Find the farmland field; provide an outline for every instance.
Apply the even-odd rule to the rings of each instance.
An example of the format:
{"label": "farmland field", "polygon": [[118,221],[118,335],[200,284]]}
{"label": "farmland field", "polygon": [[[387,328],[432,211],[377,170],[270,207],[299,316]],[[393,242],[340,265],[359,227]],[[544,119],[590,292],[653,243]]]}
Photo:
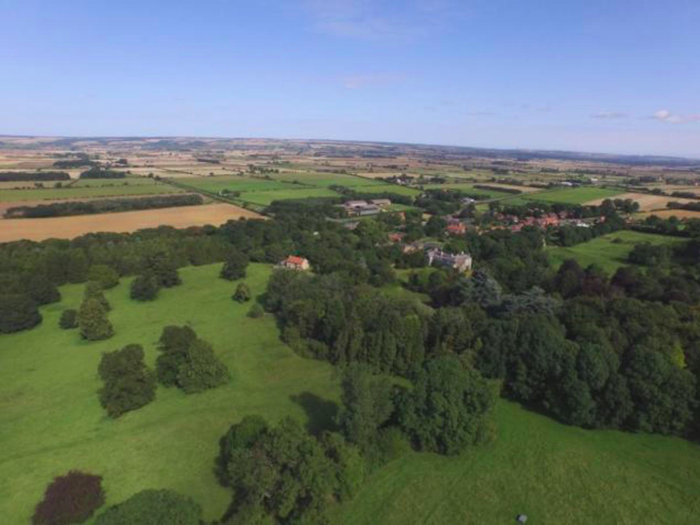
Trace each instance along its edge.
{"label": "farmland field", "polygon": [[[355,176],[339,174],[316,172],[293,172],[289,173],[271,174],[272,178],[279,181],[286,181],[290,182],[297,181],[306,184],[318,187],[327,187],[333,185],[337,185],[355,188],[359,186],[370,186],[382,184],[381,181],[375,181],[371,179]],[[356,191],[364,191],[360,189]]]}
{"label": "farmland field", "polygon": [[182,184],[196,188],[216,193],[222,190],[237,191],[245,192],[246,191],[289,190],[305,188],[307,186],[296,185],[289,183],[275,181],[259,178],[231,176],[233,177],[202,177],[177,180]]}
{"label": "farmland field", "polygon": [[356,191],[360,193],[392,193],[411,197],[419,195],[421,191],[413,188],[392,184],[384,184],[380,185],[364,186],[360,188],[356,188]]}
{"label": "farmland field", "polygon": [[190,206],[90,215],[28,219],[0,219],[0,243],[23,239],[39,241],[50,238],[58,238],[67,239],[93,232],[128,232],[165,225],[177,228],[184,228],[192,226],[217,225],[243,217],[250,218],[261,218],[261,216],[251,211],[228,204],[213,204],[209,205]]}
{"label": "farmland field", "polygon": [[576,259],[583,268],[591,264],[597,264],[610,273],[627,264],[627,256],[636,244],[640,244],[646,242],[657,245],[662,244],[674,244],[685,241],[681,238],[625,230],[598,237],[588,242],[569,247],[547,246],[547,253],[551,263],[555,266],[559,266],[562,262],[568,259]]}
{"label": "farmland field", "polygon": [[473,195],[482,196],[489,199],[499,198],[511,196],[512,194],[505,191],[489,190],[477,188],[474,188],[473,184],[467,183],[448,183],[446,184],[428,184],[424,186],[427,189],[460,190]]}
{"label": "farmland field", "polygon": [[[106,294],[114,309],[108,314],[115,327],[115,337],[103,342],[83,343],[76,332],[56,328],[61,310],[80,304],[83,285],[62,286],[63,302],[43,307],[44,323],[28,332],[0,336],[0,469],[0,511],[9,525],[26,523],[48,480],[74,467],[102,475],[109,506],[145,488],[170,488],[192,497],[203,505],[206,520],[218,519],[230,502],[230,491],[219,486],[211,470],[221,436],[232,423],[249,414],[261,414],[273,422],[288,414],[318,428],[329,425],[339,396],[337,377],[330,364],[298,357],[278,340],[278,330],[272,316],[254,320],[246,317],[247,307],[229,299],[235,284],[218,279],[220,264],[180,269],[183,285],[163,291],[154,303],[137,303],[128,298],[128,278]],[[691,523],[698,511],[700,447],[680,439],[569,427],[501,400],[496,409],[496,440],[457,457],[412,453],[372,474],[354,500],[336,509],[331,521],[339,524],[509,523],[518,512],[526,512],[534,523]],[[190,397],[177,390],[159,388],[154,402],[115,421],[106,417],[97,400],[98,378],[96,372],[101,353],[135,342],[144,345],[148,365],[155,363],[155,343],[164,325],[188,323],[209,342],[232,372],[231,384]],[[263,291],[271,267],[253,263],[245,280],[257,296]]]}
{"label": "farmland field", "polygon": [[81,181],[70,187],[38,189],[0,189],[0,202],[17,202],[25,200],[51,200],[138,195],[152,195],[178,192],[183,191],[171,186],[148,179],[135,178],[137,179],[120,179],[108,181],[102,180]]}
{"label": "farmland field", "polygon": [[658,210],[651,212],[640,213],[635,217],[644,218],[653,215],[662,218],[669,218],[674,216],[680,219],[700,219],[700,212],[696,211],[689,210],[675,209],[668,209],[664,210]]}
{"label": "farmland field", "polygon": [[605,188],[593,187],[581,187],[579,188],[572,188],[548,190],[532,195],[522,195],[523,199],[546,202],[572,204],[582,204],[599,199],[612,198],[624,193],[623,191]]}
{"label": "farmland field", "polygon": [[333,197],[339,197],[339,194],[331,190],[323,188],[310,188],[302,186],[293,186],[289,189],[279,190],[272,190],[252,192],[245,192],[237,199],[254,204],[266,206],[277,200],[308,199],[312,198]]}
{"label": "farmland field", "polygon": [[[688,199],[647,194],[641,193],[625,193],[615,196],[615,198],[624,200],[629,199],[639,203],[641,212],[656,210],[667,210],[667,202],[676,202],[685,203],[698,201],[692,199]],[[604,199],[598,199],[585,203],[589,205],[600,205]]]}

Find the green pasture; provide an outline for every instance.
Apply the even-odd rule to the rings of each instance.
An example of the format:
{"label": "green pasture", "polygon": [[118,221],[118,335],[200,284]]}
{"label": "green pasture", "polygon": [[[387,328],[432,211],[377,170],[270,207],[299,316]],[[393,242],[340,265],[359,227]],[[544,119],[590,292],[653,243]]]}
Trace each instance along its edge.
{"label": "green pasture", "polygon": [[[62,288],[63,302],[42,308],[43,324],[31,330],[9,335],[0,335],[0,472],[0,514],[5,525],[26,524],[50,479],[75,468],[102,475],[108,504],[114,504],[145,488],[171,488],[193,497],[204,506],[206,520],[219,519],[230,502],[230,491],[219,486],[212,471],[220,437],[232,423],[249,414],[261,414],[273,421],[289,414],[314,425],[330,406],[328,401],[337,399],[338,389],[332,367],[322,362],[302,359],[280,342],[274,318],[267,316],[256,320],[245,317],[251,303],[240,305],[230,299],[237,284],[217,278],[220,265],[180,269],[183,285],[162,291],[154,302],[140,303],[128,299],[128,279],[105,294],[114,308],[108,315],[115,328],[115,337],[104,342],[83,342],[76,330],[59,330],[58,321],[62,309],[79,307],[84,286],[70,285]],[[231,384],[190,397],[178,390],[159,387],[154,403],[115,420],[108,418],[98,402],[97,391],[101,384],[96,372],[101,354],[135,342],[143,345],[150,366],[157,356],[156,342],[165,324],[189,324],[201,337],[211,342],[216,352],[232,372]],[[266,265],[252,264],[245,279],[256,296],[263,293],[271,268]]]}
{"label": "green pasture", "polygon": [[[301,172],[291,173],[290,172],[270,175],[276,180],[291,182],[297,181],[301,183],[317,187],[328,187],[334,185],[338,185],[353,188],[368,186],[375,186],[383,183],[370,179],[352,175],[316,172]],[[359,188],[355,191],[365,191]]]}
{"label": "green pasture", "polygon": [[176,179],[178,183],[198,189],[204,190],[215,193],[218,193],[223,190],[246,192],[251,191],[286,190],[287,189],[292,190],[306,188],[306,186],[292,184],[278,181],[259,178],[236,176],[218,176],[216,177],[207,177],[185,178]]}
{"label": "green pasture", "polygon": [[521,195],[520,197],[526,200],[554,203],[577,204],[583,204],[597,199],[612,198],[625,192],[623,190],[595,187],[579,187],[577,188],[570,188],[547,190],[538,193]]}
{"label": "green pasture", "polygon": [[399,195],[414,197],[420,194],[421,191],[413,188],[392,184],[377,184],[379,185],[365,186],[354,189],[360,193],[393,193]]}
{"label": "green pasture", "polygon": [[636,244],[647,243],[656,245],[667,244],[676,244],[685,240],[681,238],[625,230],[598,237],[588,242],[569,247],[550,246],[546,248],[548,257],[552,266],[559,267],[566,259],[576,259],[583,268],[593,264],[599,265],[608,272],[612,273],[620,267],[628,264],[627,257]]}
{"label": "green pasture", "polygon": [[298,189],[292,189],[250,192],[244,192],[238,199],[249,203],[267,206],[274,201],[281,200],[306,199],[328,197],[339,197],[339,194],[331,190],[324,188],[310,188],[302,186],[291,186]]}
{"label": "green pasture", "polygon": [[51,200],[106,197],[147,195],[179,192],[183,191],[168,185],[147,179],[148,183],[144,182],[138,179],[115,179],[106,184],[105,181],[80,181],[74,185],[68,187],[36,189],[0,189],[0,202],[17,202],[31,200]]}

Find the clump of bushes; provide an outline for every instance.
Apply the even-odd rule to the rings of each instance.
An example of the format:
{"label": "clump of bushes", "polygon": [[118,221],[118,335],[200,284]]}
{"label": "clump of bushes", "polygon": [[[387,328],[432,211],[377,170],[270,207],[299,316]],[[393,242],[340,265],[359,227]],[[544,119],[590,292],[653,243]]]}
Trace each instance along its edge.
{"label": "clump of bushes", "polygon": [[248,302],[251,298],[251,292],[249,286],[245,283],[239,283],[232,297],[232,299],[240,303]]}
{"label": "clump of bushes", "polygon": [[8,294],[6,295],[0,295],[0,333],[10,333],[32,328],[41,323],[42,317],[37,308],[36,302],[26,295],[20,294]]}
{"label": "clump of bushes", "polygon": [[153,301],[157,296],[160,288],[157,280],[152,274],[141,274],[132,281],[130,289],[130,297],[135,300],[142,301]]}
{"label": "clump of bushes", "polygon": [[92,298],[88,298],[82,303],[78,313],[78,325],[80,329],[81,338],[91,341],[95,341],[107,339],[113,336],[114,332],[113,327],[107,316],[107,312],[102,304],[99,300]]}
{"label": "clump of bushes", "polygon": [[103,505],[105,500],[104,493],[101,485],[102,477],[73,470],[64,475],[56,477],[47,487],[42,500],[36,507],[32,520],[32,525],[65,525],[85,522],[93,515],[95,511]]}
{"label": "clump of bushes", "polygon": [[227,383],[230,379],[230,373],[224,364],[216,357],[210,344],[198,338],[195,332],[189,327],[166,326],[163,331],[159,343],[161,354],[157,359],[156,364],[158,379],[165,387],[176,386],[188,394],[200,392]]}
{"label": "clump of bushes", "polygon": [[246,275],[246,270],[249,263],[249,260],[247,256],[238,250],[232,250],[227,255],[225,259],[224,264],[220,273],[220,277],[231,281],[244,278]]}
{"label": "clump of bushes", "polygon": [[77,328],[78,324],[78,320],[77,316],[78,312],[74,309],[67,309],[62,312],[59,322],[60,328],[65,329],[72,329]]}
{"label": "clump of bushes", "polygon": [[262,307],[259,303],[258,304],[257,302],[252,305],[247,314],[248,318],[259,318],[263,316],[264,316],[264,311]]}
{"label": "clump of bushes", "polygon": [[104,382],[104,386],[99,393],[100,403],[107,411],[110,417],[116,418],[129,411],[137,409],[151,402],[155,398],[156,380],[154,372],[147,367],[144,362],[144,352],[141,345],[131,344],[122,349],[103,354],[98,370],[100,376]]}
{"label": "clump of bushes", "polygon": [[119,274],[111,267],[107,265],[99,264],[91,266],[88,272],[88,280],[98,282],[101,286],[103,290],[114,288],[119,284]]}

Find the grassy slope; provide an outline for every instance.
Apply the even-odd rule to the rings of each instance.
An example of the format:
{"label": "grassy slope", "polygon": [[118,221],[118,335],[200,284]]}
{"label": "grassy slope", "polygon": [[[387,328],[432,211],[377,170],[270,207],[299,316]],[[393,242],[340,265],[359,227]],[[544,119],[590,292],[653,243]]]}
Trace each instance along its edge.
{"label": "grassy slope", "polygon": [[[576,259],[583,268],[596,263],[610,273],[627,264],[627,256],[636,244],[647,242],[653,244],[674,244],[685,241],[681,238],[651,234],[625,230],[599,237],[588,242],[569,247],[548,246],[547,251],[550,262],[556,267],[568,259]],[[614,243],[614,239],[621,239],[624,243]]]}
{"label": "grassy slope", "polygon": [[[51,478],[75,467],[103,475],[109,504],[115,503],[144,488],[172,488],[196,498],[204,507],[207,519],[219,518],[229,503],[229,492],[218,485],[211,471],[219,440],[230,424],[245,415],[258,413],[275,420],[289,414],[304,419],[307,412],[292,397],[308,391],[324,399],[337,399],[337,388],[330,365],[300,358],[278,340],[274,320],[269,316],[255,320],[244,317],[250,305],[240,305],[229,299],[236,285],[218,278],[219,265],[181,269],[184,285],[161,292],[161,296],[151,304],[130,301],[126,282],[106,294],[114,308],[110,315],[117,335],[106,342],[82,343],[77,332],[57,329],[58,316],[65,307],[78,307],[83,286],[63,287],[63,302],[43,308],[44,322],[33,330],[0,337],[0,473],[0,512],[4,524],[25,524]],[[233,373],[231,385],[189,397],[176,390],[159,388],[155,402],[116,421],[107,418],[95,394],[101,384],[96,373],[101,353],[132,343],[144,344],[148,363],[153,365],[157,352],[154,346],[164,325],[190,323],[200,336],[209,341]],[[250,265],[247,281],[256,295],[263,291],[270,267]]]}
{"label": "grassy slope", "polygon": [[582,204],[594,200],[604,198],[610,198],[625,192],[617,190],[595,187],[581,187],[579,188],[573,188],[550,190],[529,195],[521,195],[520,197],[527,200],[550,202],[556,202],[570,204]]}
{"label": "grassy slope", "polygon": [[626,434],[614,431],[590,431],[562,425],[546,417],[528,412],[513,403],[499,402],[496,413],[498,430],[495,441],[458,457],[448,458],[425,454],[414,454],[390,464],[372,476],[355,499],[341,508],[334,522],[341,524],[512,524],[518,512],[529,515],[528,524],[627,524],[648,523],[687,524],[696,523],[700,510],[700,477],[700,446],[678,439],[655,436]]}
{"label": "grassy slope", "polygon": [[324,188],[311,188],[300,186],[304,189],[295,189],[293,185],[291,189],[266,191],[248,192],[242,193],[239,199],[253,204],[268,205],[277,200],[304,199],[308,198],[331,197],[339,197],[339,194],[331,190]]}

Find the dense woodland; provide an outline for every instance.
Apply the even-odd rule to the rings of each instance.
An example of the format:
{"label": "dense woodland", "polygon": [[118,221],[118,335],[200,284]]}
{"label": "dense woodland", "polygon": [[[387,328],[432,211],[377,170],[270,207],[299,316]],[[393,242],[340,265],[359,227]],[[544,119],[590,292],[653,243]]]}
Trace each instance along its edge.
{"label": "dense woodland", "polygon": [[[248,262],[276,263],[292,253],[308,257],[314,272],[274,271],[264,297],[264,309],[277,317],[284,341],[302,356],[330,361],[342,371],[342,397],[335,430],[311,434],[291,418],[273,425],[259,417],[245,417],[222,436],[215,470],[222,484],[232,490],[232,504],[220,523],[327,523],[331,506],[352,497],[368,473],[413,448],[451,456],[487,441],[499,432],[491,423],[491,408],[499,394],[571,425],[675,435],[697,440],[700,428],[700,224],[653,219],[642,227],[687,238],[673,247],[635,246],[624,266],[611,275],[596,266],[583,268],[571,259],[555,270],[548,262],[543,246],[552,240],[566,246],[587,240],[579,231],[501,230],[450,237],[444,249],[470,252],[476,264],[472,275],[460,275],[448,269],[426,268],[423,253],[406,253],[385,239],[402,219],[390,214],[363,221],[352,231],[326,217],[333,205],[308,206],[300,203],[273,204],[274,221],[233,221],[222,226],[177,230],[165,227],[128,234],[91,234],[69,241],[17,242],[0,245],[0,333],[28,329],[42,321],[37,306],[60,300],[58,285],[87,282],[82,310],[66,314],[65,328],[107,337],[108,308],[100,292],[123,276],[136,275],[130,292],[135,300],[156,300],[159,287],[179,285],[177,267],[223,262],[221,281],[245,279]],[[187,327],[164,327],[156,371],[146,368],[139,342],[105,355],[98,371],[104,383],[99,399],[112,418],[151,402],[157,383],[193,394],[231,380],[227,368],[216,360],[210,346]],[[201,508],[176,494],[145,491],[99,515],[99,523],[146,523],[135,518],[145,505],[167,516],[169,500],[189,516],[183,523],[199,523]],[[410,241],[439,231],[445,225],[433,220],[423,225],[419,212],[407,212],[403,226]],[[584,235],[594,236],[626,227],[616,213],[627,204],[605,204],[606,223]],[[399,281],[401,268],[407,293],[387,294]],[[233,299],[245,302],[251,293],[239,285]]]}
{"label": "dense woodland", "polygon": [[40,171],[36,172],[0,172],[0,182],[34,182],[57,181],[66,181],[70,180],[70,176],[67,172],[51,171]]}

